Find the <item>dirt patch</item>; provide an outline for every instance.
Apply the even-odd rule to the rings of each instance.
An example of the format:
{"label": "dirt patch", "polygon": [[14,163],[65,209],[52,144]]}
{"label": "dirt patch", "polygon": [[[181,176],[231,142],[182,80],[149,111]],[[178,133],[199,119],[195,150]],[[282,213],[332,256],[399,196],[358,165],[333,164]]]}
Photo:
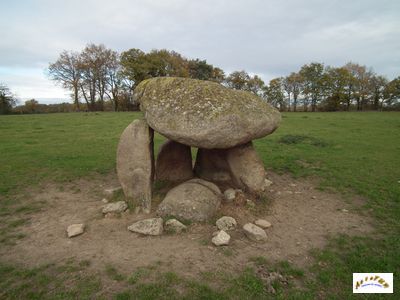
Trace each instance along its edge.
{"label": "dirt patch", "polygon": [[[106,188],[116,186],[117,180],[114,174],[103,178],[89,181],[81,180],[63,186],[51,184],[44,187],[42,192],[32,195],[32,201],[46,201],[46,206],[39,212],[31,215],[31,221],[18,229],[27,235],[15,245],[0,249],[0,255],[3,260],[19,263],[31,267],[49,263],[61,263],[70,259],[87,260],[91,262],[90,268],[103,273],[106,265],[112,265],[122,273],[129,274],[138,268],[157,264],[186,276],[197,276],[201,271],[226,270],[240,270],[248,263],[249,258],[262,256],[272,262],[286,260],[302,268],[311,262],[309,251],[314,248],[321,248],[325,246],[328,236],[343,233],[351,235],[364,235],[372,230],[369,219],[356,213],[357,209],[353,204],[345,201],[337,194],[318,191],[310,180],[295,180],[288,175],[280,176],[269,172],[268,178],[273,181],[268,191],[263,203],[257,203],[255,208],[231,204],[222,206],[221,213],[235,217],[239,225],[237,229],[231,232],[231,243],[228,247],[216,248],[210,243],[212,234],[217,228],[210,224],[192,224],[187,232],[179,235],[165,235],[158,237],[143,237],[128,231],[126,227],[138,220],[150,217],[148,215],[125,213],[119,218],[103,218],[101,211],[103,205],[101,192]],[[269,221],[274,225],[267,230],[268,241],[264,243],[251,242],[244,235],[241,229],[244,224],[261,217]],[[68,225],[82,222],[86,224],[86,230],[83,235],[70,239],[66,235],[66,229]]]}

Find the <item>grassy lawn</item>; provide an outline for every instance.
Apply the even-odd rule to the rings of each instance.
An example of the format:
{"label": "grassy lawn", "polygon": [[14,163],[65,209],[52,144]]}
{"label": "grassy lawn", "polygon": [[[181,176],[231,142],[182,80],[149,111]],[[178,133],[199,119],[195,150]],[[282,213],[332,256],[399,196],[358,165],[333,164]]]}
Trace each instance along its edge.
{"label": "grassy lawn", "polygon": [[[316,263],[309,269],[294,273],[306,275],[298,276],[303,288],[299,290],[293,287],[277,288],[279,298],[313,299],[318,298],[346,299],[352,297],[352,272],[395,272],[395,289],[399,287],[400,257],[400,113],[367,112],[363,113],[284,113],[280,128],[272,135],[255,142],[256,147],[268,169],[297,176],[312,176],[320,179],[320,189],[331,189],[342,193],[350,201],[353,194],[366,198],[366,205],[359,212],[374,215],[377,232],[369,237],[356,237],[340,236],[333,238],[324,250],[314,251]],[[114,169],[116,146],[122,130],[135,118],[141,117],[141,113],[79,113],[69,114],[0,116],[0,232],[0,247],[21,237],[14,231],[29,218],[29,214],[40,208],[40,203],[20,203],[18,197],[30,186],[35,186],[44,181],[69,181],[81,177],[90,177],[108,173]],[[259,279],[251,269],[244,270],[242,274],[212,278],[211,282],[220,282],[220,288],[214,288],[206,278],[201,282],[194,282],[174,274],[153,274],[153,282],[141,282],[141,276],[134,274],[128,278],[122,277],[110,267],[105,271],[119,280],[133,283],[132,287],[113,296],[117,299],[152,298],[180,298],[229,299],[233,297],[252,299],[268,298]],[[86,267],[84,262],[71,263],[75,267],[49,266],[25,271],[0,260],[0,298],[62,299],[88,298],[101,294],[101,285],[95,277],[83,278],[79,270]],[[161,136],[156,136],[156,149],[162,140]],[[289,265],[280,272],[292,272]],[[177,295],[176,290],[185,291]],[[68,285],[61,284],[67,280]]]}

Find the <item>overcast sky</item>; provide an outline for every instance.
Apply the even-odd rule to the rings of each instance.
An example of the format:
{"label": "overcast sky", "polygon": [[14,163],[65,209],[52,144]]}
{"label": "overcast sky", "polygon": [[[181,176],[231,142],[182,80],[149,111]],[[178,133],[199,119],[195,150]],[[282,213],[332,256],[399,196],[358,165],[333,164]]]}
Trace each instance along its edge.
{"label": "overcast sky", "polygon": [[157,1],[109,0],[35,0],[0,0],[0,82],[6,83],[19,98],[68,98],[68,93],[56,86],[46,77],[45,70],[49,63],[55,61],[62,50],[80,50],[88,43],[102,43],[115,50],[122,51],[132,48],[139,48],[145,51],[163,48],[176,51],[189,58],[199,58],[223,69],[227,72],[244,69],[250,73],[258,74],[266,81],[298,70],[301,65],[314,61],[322,62],[328,65],[339,66],[351,61],[370,66],[378,73],[392,79],[400,75],[400,0],[386,1],[351,0],[337,1],[311,0],[307,1],[293,0],[288,1],[256,0],[161,0]]}

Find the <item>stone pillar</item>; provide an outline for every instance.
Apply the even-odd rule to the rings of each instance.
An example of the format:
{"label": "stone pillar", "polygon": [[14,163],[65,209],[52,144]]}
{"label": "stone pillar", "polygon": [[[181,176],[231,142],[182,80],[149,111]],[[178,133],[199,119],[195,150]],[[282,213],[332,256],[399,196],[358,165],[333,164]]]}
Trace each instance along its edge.
{"label": "stone pillar", "polygon": [[167,140],[161,147],[157,157],[156,164],[155,172],[156,176],[156,180],[172,182],[183,182],[193,178],[191,148],[188,146],[171,140]]}
{"label": "stone pillar", "polygon": [[152,187],[154,175],[154,159],[153,140],[154,132],[147,124],[145,120],[135,120],[125,129],[120,138],[117,151],[117,172],[120,183],[126,197],[130,203],[141,206],[144,212],[150,213],[152,196]]}

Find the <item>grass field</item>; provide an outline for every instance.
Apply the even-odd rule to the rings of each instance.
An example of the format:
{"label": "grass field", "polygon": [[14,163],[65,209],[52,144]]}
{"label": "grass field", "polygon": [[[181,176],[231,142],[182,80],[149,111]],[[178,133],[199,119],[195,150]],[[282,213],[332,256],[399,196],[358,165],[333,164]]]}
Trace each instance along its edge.
{"label": "grass field", "polygon": [[[360,214],[372,214],[377,231],[369,237],[338,236],[332,239],[327,248],[313,252],[317,262],[307,270],[301,270],[305,275],[300,277],[303,289],[288,288],[279,292],[277,297],[301,299],[325,298],[344,299],[353,297],[351,288],[353,272],[395,272],[395,290],[399,287],[400,257],[400,113],[386,113],[368,112],[364,113],[284,113],[280,128],[272,135],[254,142],[267,168],[277,172],[290,173],[296,177],[311,176],[320,179],[320,188],[341,192],[350,201],[355,194],[366,198],[366,205],[360,210]],[[61,182],[107,174],[115,168],[115,152],[119,136],[124,128],[135,118],[141,117],[140,113],[79,113],[68,114],[0,116],[0,247],[23,237],[18,235],[18,229],[40,205],[23,202],[19,197],[42,182],[52,181]],[[69,276],[79,276],[79,270],[85,268],[85,264],[58,266],[51,265],[32,270],[21,269],[0,259],[0,290],[6,291],[3,296],[14,299],[25,298],[37,299],[50,298],[68,299],[89,298],[94,295],[101,295],[101,286],[95,277],[77,279],[67,291],[62,282]],[[269,298],[260,287],[260,280],[249,270],[244,270],[242,274],[234,275],[224,288],[216,289],[209,286],[206,282],[192,282],[169,273],[155,278],[152,284],[142,285],[114,296],[118,299],[128,299],[138,297],[151,299],[165,293],[164,298],[176,298],[175,288],[186,286],[186,298],[219,299],[229,299],[234,295],[250,299]],[[117,270],[110,270],[110,276],[118,276]],[[156,148],[163,138],[156,136]],[[54,294],[54,289],[58,286],[59,293]]]}

